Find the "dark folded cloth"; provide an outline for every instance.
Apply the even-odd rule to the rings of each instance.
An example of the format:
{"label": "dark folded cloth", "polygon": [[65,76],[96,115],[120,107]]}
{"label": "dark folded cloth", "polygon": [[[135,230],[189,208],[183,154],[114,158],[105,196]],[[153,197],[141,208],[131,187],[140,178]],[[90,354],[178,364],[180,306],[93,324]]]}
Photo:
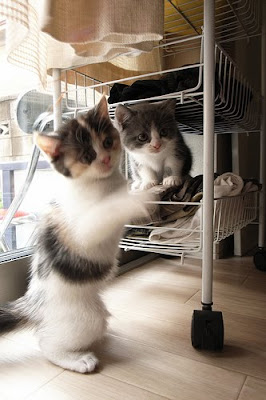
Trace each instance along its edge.
{"label": "dark folded cloth", "polygon": [[[187,69],[171,72],[161,76],[161,78],[157,80],[138,80],[130,86],[118,83],[114,84],[110,91],[110,96],[108,100],[109,104],[131,100],[143,99],[181,91],[196,87],[199,79],[199,66]],[[216,67],[215,92],[217,96],[220,90],[220,85],[218,77],[217,69]],[[203,91],[203,82],[202,84],[198,91]]]}
{"label": "dark folded cloth", "polygon": [[[194,177],[189,177],[185,180],[183,184],[179,186],[172,186],[166,189],[161,195],[161,200],[164,201],[185,201],[184,197],[189,198],[193,197],[196,193],[204,191],[203,190],[203,175],[199,175]],[[188,201],[190,200],[185,200]]]}
{"label": "dark folded cloth", "polygon": [[257,180],[259,179],[253,178],[243,178],[244,186],[244,187],[242,191],[244,193],[254,191],[260,191],[262,188],[262,184]]}
{"label": "dark folded cloth", "polygon": [[[199,80],[199,74],[200,72],[199,67],[195,67],[182,70],[166,73],[161,79],[166,81],[170,92],[176,92],[183,91],[189,89],[195,88],[198,84]],[[219,94],[221,87],[218,72],[218,65],[216,65],[215,76],[215,97]],[[197,91],[199,92],[203,92],[203,78],[201,84]],[[188,66],[187,64],[183,67]]]}
{"label": "dark folded cloth", "polygon": [[125,237],[129,239],[143,239],[148,238],[150,234],[152,231],[151,229],[139,228],[128,228],[125,232]]}
{"label": "dark folded cloth", "polygon": [[112,104],[118,102],[124,102],[130,100],[134,100],[147,98],[164,95],[165,94],[170,93],[168,86],[166,81],[162,80],[138,80],[130,86],[125,85],[117,83],[113,85],[110,92],[110,96],[108,100],[109,104]]}
{"label": "dark folded cloth", "polygon": [[[134,220],[134,225],[149,224],[159,224],[172,221],[188,215],[193,215],[196,211],[199,205],[188,205],[184,202],[196,202],[200,201],[202,197],[203,177],[201,174],[193,178],[189,176],[182,185],[167,187],[160,185],[155,186],[149,189],[149,192],[153,194],[159,204],[154,204],[154,207],[151,208],[149,217]],[[167,204],[160,204],[160,202],[167,202]],[[176,204],[176,202],[181,202],[181,204]]]}
{"label": "dark folded cloth", "polygon": [[[161,76],[160,79],[142,80],[137,80],[130,86],[119,83],[114,84],[110,91],[110,95],[108,100],[109,104],[150,98],[169,94],[175,92],[179,92],[196,87],[199,81],[199,66],[171,72]],[[238,104],[234,111],[239,119],[243,119],[249,103],[252,99],[252,94],[250,90],[231,75],[229,63],[222,66],[216,63],[215,74],[215,104],[218,110],[221,108],[225,115],[232,112],[232,102],[227,100],[233,95],[234,99],[234,104]],[[188,113],[186,104],[179,104],[176,110],[176,120],[180,123],[196,128],[199,124],[203,124],[203,115],[199,113],[191,119],[191,115]],[[224,122],[224,116],[218,113],[215,116],[215,123]],[[199,107],[202,107],[203,98],[202,95],[194,96],[194,100],[199,102]],[[203,92],[203,77],[201,83],[196,92]],[[246,99],[244,105],[240,107],[244,98]]]}
{"label": "dark folded cloth", "polygon": [[108,99],[108,103],[111,104],[115,103],[120,102],[122,97],[123,91],[124,89],[130,87],[127,85],[119,83],[115,83],[112,87],[110,91],[110,95]]}
{"label": "dark folded cloth", "polygon": [[[201,200],[203,195],[202,193],[203,189],[203,175],[199,175],[193,178],[189,176],[181,186],[175,186],[167,188],[161,195],[161,201],[178,202],[197,202]],[[184,216],[193,215],[196,211],[199,205],[174,204],[162,204],[159,211],[162,221],[167,222],[173,221]]]}

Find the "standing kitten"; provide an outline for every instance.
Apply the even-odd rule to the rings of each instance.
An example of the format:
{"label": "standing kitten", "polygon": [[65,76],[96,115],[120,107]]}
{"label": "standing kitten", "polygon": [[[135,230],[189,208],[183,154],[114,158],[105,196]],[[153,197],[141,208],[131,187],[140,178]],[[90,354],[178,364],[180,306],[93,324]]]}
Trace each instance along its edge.
{"label": "standing kitten", "polygon": [[36,248],[31,267],[31,275],[28,290],[23,297],[0,308],[0,332],[6,332],[16,327],[35,326],[41,349],[48,359],[63,368],[83,373],[94,371],[98,361],[89,350],[94,341],[101,339],[106,330],[108,312],[100,296],[100,292],[104,286],[106,281],[111,278],[116,270],[118,247],[124,224],[132,218],[146,215],[146,207],[139,196],[129,195],[126,190],[126,184],[119,170],[121,148],[119,134],[110,121],[105,96],[99,104],[85,115],[67,122],[55,135],[36,134],[36,143],[49,158],[54,168],[60,174],[61,184],[58,197],[40,223]]}
{"label": "standing kitten", "polygon": [[121,135],[122,142],[130,156],[130,164],[133,181],[132,189],[147,189],[160,183],[167,186],[180,185],[191,169],[192,162],[192,158],[190,150],[185,143],[183,137],[179,131],[175,119],[175,113],[176,99],[169,100],[157,103],[144,103],[127,107],[123,105],[118,105],[116,109],[115,118],[115,123]]}

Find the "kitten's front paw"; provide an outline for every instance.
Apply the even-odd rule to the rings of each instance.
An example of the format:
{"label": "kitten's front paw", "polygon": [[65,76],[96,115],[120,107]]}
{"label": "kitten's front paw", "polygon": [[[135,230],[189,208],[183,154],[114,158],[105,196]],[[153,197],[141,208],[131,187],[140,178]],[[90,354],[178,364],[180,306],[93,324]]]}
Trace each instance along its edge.
{"label": "kitten's front paw", "polygon": [[140,189],[143,190],[147,190],[154,186],[158,185],[160,183],[156,180],[151,180],[153,181],[146,181],[142,182],[141,186],[140,184]]}
{"label": "kitten's front paw", "polygon": [[143,220],[149,222],[151,221],[151,216],[157,211],[158,207],[158,205],[150,202],[158,201],[160,199],[155,194],[147,190],[143,191],[140,191],[132,192],[131,196],[132,202],[128,202],[128,207],[130,207],[132,214],[133,220],[132,218],[131,223],[133,223],[137,224],[143,222]]}
{"label": "kitten's front paw", "polygon": [[132,191],[136,191],[136,190],[140,189],[141,184],[140,181],[134,181],[131,185],[131,189]]}
{"label": "kitten's front paw", "polygon": [[72,368],[69,368],[77,372],[82,373],[90,373],[94,371],[98,364],[98,360],[93,353],[89,353],[82,355],[79,359],[74,362]]}
{"label": "kitten's front paw", "polygon": [[168,176],[163,179],[163,185],[166,186],[179,186],[183,183],[182,178],[181,176]]}

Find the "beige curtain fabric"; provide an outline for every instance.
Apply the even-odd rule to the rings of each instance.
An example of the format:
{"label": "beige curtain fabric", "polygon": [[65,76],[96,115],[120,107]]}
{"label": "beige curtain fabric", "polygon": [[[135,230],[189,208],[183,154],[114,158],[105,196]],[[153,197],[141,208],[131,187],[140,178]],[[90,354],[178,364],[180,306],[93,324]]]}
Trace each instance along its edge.
{"label": "beige curtain fabric", "polygon": [[158,48],[154,48],[151,52],[145,53],[144,52],[138,56],[130,56],[132,57],[124,56],[118,56],[109,62],[121,69],[131,71],[135,71],[135,76],[137,71],[143,73],[161,71],[165,68],[164,63],[163,65],[162,49]]}
{"label": "beige curtain fabric", "polygon": [[46,83],[47,62],[46,64],[47,47],[45,35],[40,32],[39,21],[39,15],[41,4],[39,1],[29,0],[0,0],[0,19],[6,20],[6,52],[8,61],[18,66],[26,69],[38,75],[43,87]]}
{"label": "beige curtain fabric", "polygon": [[154,50],[149,69],[145,54],[151,52],[163,35],[164,1],[160,0],[0,0],[0,17],[7,19],[7,51],[9,61],[22,66],[38,74],[42,83],[45,84],[47,70],[51,68],[67,68],[96,63],[100,63],[112,60],[121,68],[131,69],[136,71],[149,70],[160,69],[160,61],[159,50]]}
{"label": "beige curtain fabric", "polygon": [[[76,54],[84,53],[88,56],[98,54],[98,44],[103,43],[114,44],[115,48],[120,45],[144,49],[149,52],[153,47],[153,41],[161,40],[163,21],[163,2],[159,0],[77,0],[55,0],[57,1],[46,0],[42,30],[61,42],[72,43],[74,48],[77,48]],[[92,44],[88,48],[84,47],[87,43]]]}

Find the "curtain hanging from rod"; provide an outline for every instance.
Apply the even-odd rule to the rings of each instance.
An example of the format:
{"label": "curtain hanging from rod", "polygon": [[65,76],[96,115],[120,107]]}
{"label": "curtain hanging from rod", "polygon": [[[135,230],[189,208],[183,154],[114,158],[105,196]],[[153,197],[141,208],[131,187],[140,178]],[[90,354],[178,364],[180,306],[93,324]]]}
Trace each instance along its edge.
{"label": "curtain hanging from rod", "polygon": [[[6,46],[8,61],[38,74],[43,86],[45,86],[47,70],[54,68],[65,68],[98,63],[114,60],[119,66],[127,69],[142,70],[145,54],[152,51],[154,47],[163,36],[164,0],[88,0],[2,0],[0,6],[0,19],[5,19],[7,23],[6,28]],[[160,58],[157,54],[153,59],[156,64],[156,68],[160,69]],[[155,69],[150,64],[149,69]],[[144,55],[143,59],[137,55]]]}

